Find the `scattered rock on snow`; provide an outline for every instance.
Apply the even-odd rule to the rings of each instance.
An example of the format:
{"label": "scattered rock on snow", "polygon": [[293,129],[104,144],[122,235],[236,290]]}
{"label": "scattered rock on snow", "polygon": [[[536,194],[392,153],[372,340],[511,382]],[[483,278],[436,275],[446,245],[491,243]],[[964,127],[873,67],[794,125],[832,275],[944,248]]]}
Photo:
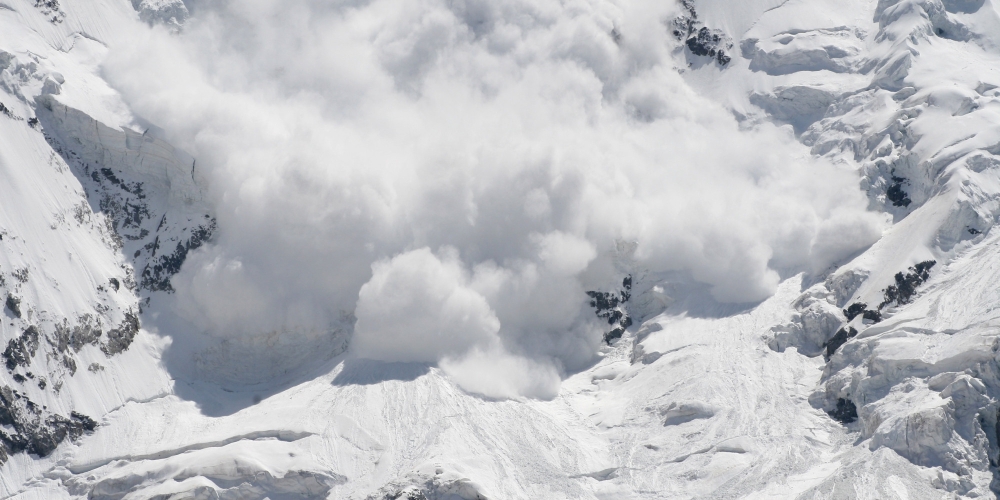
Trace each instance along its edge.
{"label": "scattered rock on snow", "polygon": [[671,23],[673,36],[678,40],[684,41],[687,48],[693,55],[701,57],[711,57],[721,66],[725,66],[732,60],[728,52],[733,46],[732,39],[720,30],[702,27],[692,0],[681,0],[681,4],[686,13],[673,19]]}

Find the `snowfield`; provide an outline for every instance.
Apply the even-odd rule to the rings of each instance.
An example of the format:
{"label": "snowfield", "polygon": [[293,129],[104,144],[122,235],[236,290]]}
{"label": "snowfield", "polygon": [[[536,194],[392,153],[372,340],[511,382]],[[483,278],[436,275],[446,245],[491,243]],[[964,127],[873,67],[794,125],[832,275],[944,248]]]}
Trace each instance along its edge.
{"label": "snowfield", "polygon": [[[279,4],[166,0],[3,0],[0,14],[0,499],[581,499],[894,499],[995,498],[1000,491],[1000,237],[992,231],[1000,216],[1000,5],[991,0],[686,0],[656,8],[625,1],[420,2],[406,9],[428,13],[402,35],[377,27],[383,18],[410,25],[387,1],[333,9],[352,31],[281,65],[240,31],[219,33],[220,59],[168,45],[197,34],[221,12],[284,9]],[[525,169],[505,178],[504,161],[586,163],[605,149],[636,163],[665,156],[689,172],[672,177],[662,167]],[[425,154],[448,166],[488,156],[484,170],[392,170],[380,179],[369,169]],[[340,154],[358,168],[311,178],[308,153],[282,155],[271,143]],[[129,75],[135,55],[122,47],[140,47],[179,73],[145,96],[142,86],[163,75]],[[225,186],[241,154],[285,169]],[[771,171],[752,162],[726,170],[717,164],[753,155],[756,143],[763,161],[790,165]],[[276,65],[258,77],[267,91],[228,77],[256,71],[255,57]],[[163,101],[175,79],[192,82],[190,102]],[[355,94],[324,95],[328,68]],[[216,102],[247,122],[232,123],[208,113]],[[310,3],[289,2],[288,19],[308,18]],[[302,210],[334,195],[347,209]],[[394,72],[366,81],[370,58]],[[287,99],[301,115],[265,115]],[[252,32],[272,21],[236,19]],[[358,159],[355,144],[370,146],[373,160]],[[354,249],[327,248],[355,237]],[[348,117],[330,127],[331,109]],[[482,91],[482,103],[457,81]],[[482,140],[466,152],[451,147]],[[747,181],[728,185],[727,172]]]}

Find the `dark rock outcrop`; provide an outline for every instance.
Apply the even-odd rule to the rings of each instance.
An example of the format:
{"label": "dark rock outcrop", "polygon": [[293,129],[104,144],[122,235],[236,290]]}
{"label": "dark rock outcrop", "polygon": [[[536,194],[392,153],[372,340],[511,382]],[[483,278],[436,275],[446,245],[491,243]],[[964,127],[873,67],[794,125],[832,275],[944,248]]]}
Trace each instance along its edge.
{"label": "dark rock outcrop", "polygon": [[842,311],[849,322],[860,315],[866,320],[876,324],[882,320],[881,311],[868,309],[866,303],[857,302],[852,304],[846,309]]}
{"label": "dark rock outcrop", "polygon": [[12,454],[24,451],[43,457],[52,453],[60,443],[67,439],[75,440],[86,433],[92,432],[96,427],[96,422],[88,416],[73,411],[68,417],[49,412],[9,386],[0,387],[0,443],[0,464],[5,463]]}
{"label": "dark rock outcrop", "polygon": [[20,299],[15,297],[11,293],[6,296],[5,307],[13,316],[17,318],[21,318]]}
{"label": "dark rock outcrop", "polygon": [[[90,118],[78,111],[47,102],[40,107],[40,122],[43,126],[43,133],[50,146],[63,158],[83,185],[89,201],[76,216],[79,224],[89,219],[91,210],[106,215],[108,244],[132,256],[134,269],[125,269],[126,275],[118,284],[131,291],[148,292],[164,291],[174,292],[169,279],[179,271],[189,252],[198,248],[210,240],[217,227],[217,221],[208,214],[193,212],[191,208],[174,206],[163,210],[163,192],[147,191],[148,178],[120,167],[104,165],[79,144],[82,139],[74,136],[75,131],[62,129],[55,115],[64,111]],[[138,282],[133,276],[139,274]]]}
{"label": "dark rock outcrop", "polygon": [[140,325],[138,317],[134,311],[130,311],[125,314],[125,317],[119,325],[108,332],[106,343],[100,349],[109,356],[117,354],[128,349],[139,330]]}
{"label": "dark rock outcrop", "polygon": [[76,325],[71,327],[68,321],[64,319],[63,323],[55,325],[55,332],[51,335],[50,342],[58,353],[66,353],[70,348],[74,352],[78,352],[86,345],[96,345],[99,341],[103,334],[102,330],[99,323],[93,315],[85,314],[78,317]]}
{"label": "dark rock outcrop", "polygon": [[854,402],[849,399],[839,398],[835,409],[827,412],[832,418],[842,423],[847,424],[856,421],[858,417],[857,408]]}
{"label": "dark rock outcrop", "polygon": [[676,39],[685,41],[685,45],[692,54],[697,56],[714,58],[720,66],[725,66],[731,61],[731,57],[728,53],[733,47],[732,39],[720,30],[709,28],[701,25],[694,5],[691,0],[680,0],[681,5],[686,13],[679,16],[671,21],[671,32]]}
{"label": "dark rock outcrop", "polygon": [[863,314],[866,310],[868,304],[857,302],[852,304],[847,308],[842,311],[849,322],[859,315]]}
{"label": "dark rock outcrop", "polygon": [[586,292],[591,299],[590,303],[598,317],[606,319],[613,328],[604,335],[604,341],[609,344],[613,341],[622,337],[626,329],[632,325],[632,321],[623,305],[631,299],[632,277],[628,275],[623,281],[621,290],[617,292],[606,292],[590,291]]}
{"label": "dark rock outcrop", "polygon": [[865,310],[863,314],[863,319],[876,323],[881,322],[882,319],[881,312],[876,310]]}
{"label": "dark rock outcrop", "polygon": [[65,12],[62,11],[58,0],[35,0],[34,6],[43,14],[50,23],[55,24],[62,23],[65,18]]}
{"label": "dark rock outcrop", "polygon": [[904,178],[893,175],[891,177],[893,182],[887,189],[886,194],[886,198],[890,201],[893,206],[902,207],[908,207],[912,202],[907,193],[902,188],[904,183],[909,182]]}
{"label": "dark rock outcrop", "polygon": [[[191,231],[190,238],[186,241],[178,242],[172,254],[161,255],[150,264],[146,265],[142,271],[140,281],[140,287],[145,290],[174,292],[169,279],[179,271],[189,252],[200,247],[210,239],[217,227],[216,219],[212,218],[203,225],[198,226]],[[157,239],[146,247],[152,251],[154,256],[159,247],[159,240]]]}
{"label": "dark rock outcrop", "polygon": [[711,30],[706,27],[701,27],[695,35],[687,39],[685,43],[688,48],[694,55],[701,56],[707,56],[715,58],[719,65],[724,66],[731,62],[731,57],[725,52],[732,48],[732,42],[721,30]]}
{"label": "dark rock outcrop", "polygon": [[[882,321],[882,310],[886,307],[892,305],[902,305],[908,303],[916,293],[916,289],[928,279],[930,271],[937,262],[930,260],[921,262],[909,268],[907,273],[899,272],[894,277],[895,283],[883,290],[884,299],[875,310],[867,309],[867,303],[855,302],[842,311],[849,322],[861,314],[866,321],[874,323]],[[857,335],[857,330],[852,327],[846,327],[841,329],[823,345],[825,349],[825,357],[828,361],[835,351],[850,339]]]}
{"label": "dark rock outcrop", "polygon": [[839,347],[846,343],[848,339],[856,336],[858,332],[855,328],[851,327],[842,328],[829,340],[822,346],[825,348],[825,357],[828,361]]}
{"label": "dark rock outcrop", "polygon": [[26,366],[30,363],[38,348],[39,344],[39,330],[34,326],[28,326],[20,336],[9,340],[5,350],[2,354],[8,371],[12,371],[19,366]]}
{"label": "dark rock outcrop", "polygon": [[684,40],[695,32],[699,23],[696,10],[692,0],[680,0],[680,4],[686,13],[674,18],[671,22],[673,36],[678,40]]}
{"label": "dark rock outcrop", "polygon": [[894,276],[895,284],[888,287],[884,290],[884,300],[879,306],[879,311],[885,307],[892,304],[901,305],[909,303],[915,293],[917,287],[925,282],[929,277],[929,271],[936,263],[936,261],[930,260],[922,262],[910,267],[908,273],[899,272]]}

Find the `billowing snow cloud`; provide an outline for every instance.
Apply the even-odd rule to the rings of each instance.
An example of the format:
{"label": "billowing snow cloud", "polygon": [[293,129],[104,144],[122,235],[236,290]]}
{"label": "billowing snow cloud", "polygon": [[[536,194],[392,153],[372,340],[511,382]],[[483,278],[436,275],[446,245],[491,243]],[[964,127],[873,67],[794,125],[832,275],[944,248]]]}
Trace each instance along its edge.
{"label": "billowing snow cloud", "polygon": [[593,356],[603,334],[583,291],[614,286],[607,265],[621,242],[635,242],[635,264],[654,271],[679,270],[708,285],[717,301],[756,302],[772,294],[781,277],[798,271],[817,272],[875,241],[882,220],[868,212],[854,173],[813,158],[786,130],[767,125],[743,131],[729,112],[694,93],[678,73],[666,21],[674,15],[672,2],[419,0],[415,1],[318,2],[303,0],[221,0],[190,3],[192,16],[180,35],[156,27],[138,37],[142,42],[113,48],[104,72],[137,113],[164,128],[170,141],[194,154],[216,201],[220,230],[214,243],[193,255],[174,279],[178,311],[199,328],[226,338],[271,331],[324,331],[356,316],[353,354],[382,360],[437,362],[468,390],[496,397],[554,395],[560,374],[583,367]]}
{"label": "billowing snow cloud", "polygon": [[387,361],[418,362],[436,362],[443,356],[459,356],[478,346],[486,346],[496,341],[501,324],[485,298],[469,286],[467,276],[455,251],[449,251],[443,261],[425,248],[402,254],[387,262],[376,262],[372,279],[361,288],[356,311],[357,321],[352,349],[359,356]]}

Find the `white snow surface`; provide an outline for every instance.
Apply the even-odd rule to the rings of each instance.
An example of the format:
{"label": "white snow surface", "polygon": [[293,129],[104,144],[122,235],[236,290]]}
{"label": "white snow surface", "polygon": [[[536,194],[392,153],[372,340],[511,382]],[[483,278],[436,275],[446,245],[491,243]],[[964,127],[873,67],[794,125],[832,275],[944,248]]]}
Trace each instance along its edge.
{"label": "white snow surface", "polygon": [[[497,347],[499,322],[453,254],[419,249],[379,263],[360,292],[359,353],[350,351],[346,329],[288,335],[276,330],[249,337],[206,338],[173,312],[170,292],[142,288],[140,261],[153,262],[144,238],[128,239],[88,189],[95,189],[78,165],[106,168],[143,185],[149,210],[164,217],[135,226],[180,241],[216,207],[196,160],[139,116],[101,74],[107,47],[151,24],[177,35],[201,2],[137,0],[3,0],[0,7],[0,141],[0,291],[19,298],[20,317],[4,308],[0,332],[4,347],[35,324],[47,340],[64,320],[72,327],[86,314],[108,331],[142,306],[142,328],[125,351],[113,352],[105,336],[69,351],[43,339],[38,355],[12,370],[0,365],[0,387],[12,387],[50,414],[83,413],[98,421],[95,431],[64,440],[51,454],[13,453],[0,467],[0,499],[346,498],[515,499],[801,498],[927,499],[996,497],[1000,398],[1000,237],[992,232],[1000,212],[1000,6],[989,0],[694,0],[698,21],[733,38],[729,65],[695,55],[679,40],[670,48],[674,69],[695,94],[728,110],[746,133],[775,124],[818,159],[855,174],[870,209],[891,222],[877,242],[825,268],[784,273],[772,296],[754,304],[720,304],[707,283],[679,270],[650,269],[631,257],[629,244],[609,242],[616,272],[634,279],[627,311],[635,321],[620,339],[598,348],[591,361],[565,373],[512,356],[507,364],[440,359],[436,353],[461,347],[488,356],[510,356]],[[936,262],[913,296],[880,306],[898,274],[928,260]],[[422,272],[445,274],[449,283],[389,310],[397,284],[424,280]],[[558,379],[544,389],[475,389],[469,371],[529,385],[540,376]],[[383,330],[404,345],[409,331],[427,345],[427,352],[372,341]],[[857,409],[857,419],[843,424],[828,414],[848,399]],[[433,309],[435,313],[406,325],[392,315],[409,309]],[[855,302],[880,312],[880,321],[844,315]],[[840,329],[857,331],[827,357],[826,345]],[[627,2],[595,2],[610,13],[627,10]],[[470,319],[455,302],[488,311]],[[455,343],[441,338],[442,321]]]}

